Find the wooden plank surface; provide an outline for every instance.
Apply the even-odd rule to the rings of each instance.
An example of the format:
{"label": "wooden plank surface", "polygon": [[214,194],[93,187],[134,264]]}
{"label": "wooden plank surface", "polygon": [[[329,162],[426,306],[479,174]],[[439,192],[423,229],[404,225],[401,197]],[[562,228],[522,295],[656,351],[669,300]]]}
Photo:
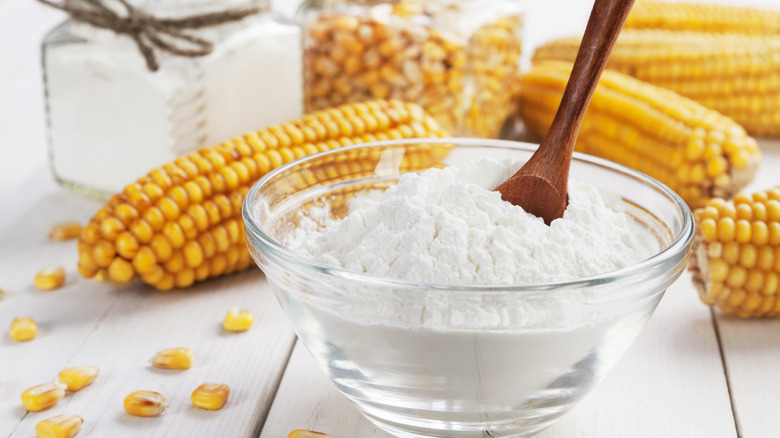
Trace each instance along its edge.
{"label": "wooden plank surface", "polygon": [[[780,363],[780,320],[774,319],[747,320],[716,312],[716,321],[727,369],[737,423],[741,438],[776,437],[780,434],[780,375],[777,371]],[[759,144],[764,155],[758,177],[746,188],[745,193],[766,189],[780,185],[780,140],[759,139]]]}
{"label": "wooden plank surface", "polygon": [[778,371],[780,360],[780,320],[772,319],[745,320],[717,312],[717,323],[728,373],[736,420],[740,438],[770,438],[780,436],[780,378]]}
{"label": "wooden plank surface", "polygon": [[[12,341],[4,332],[0,340],[0,436],[29,437],[38,421],[60,413],[76,414],[85,418],[84,431],[91,436],[198,436],[257,436],[274,395],[294,342],[294,336],[261,272],[255,270],[199,284],[184,291],[158,292],[139,284],[117,287],[80,278],[75,271],[76,257],[75,241],[51,242],[45,236],[51,223],[66,219],[86,220],[96,209],[98,204],[65,191],[47,180],[24,182],[25,190],[1,202],[16,214],[0,216],[0,282],[7,295],[0,302],[0,326],[5,331],[14,316],[32,315],[39,324],[39,333],[35,340],[22,343]],[[20,406],[19,395],[26,388],[54,380],[61,369],[77,365],[96,365],[103,371],[93,385],[64,399],[51,410],[29,414]],[[123,412],[122,403],[124,396],[138,389],[155,390],[167,395],[172,405],[162,418],[150,420],[130,417]],[[192,407],[188,397],[198,385],[208,381],[229,384],[232,390],[228,406],[217,412],[207,412]],[[150,366],[148,360],[160,349],[181,346],[192,347],[195,357],[194,367],[185,371],[160,371]],[[62,289],[46,292],[36,290],[31,283],[37,269],[50,264],[64,265],[69,279]],[[256,322],[249,332],[237,334],[223,332],[220,324],[230,306],[247,307],[254,313]]]}
{"label": "wooden plank surface", "polygon": [[285,437],[292,431],[298,429],[320,431],[336,438],[388,438],[392,436],[381,430],[365,419],[335,387],[315,363],[314,359],[301,343],[297,342],[273,405],[259,438],[278,438]]}

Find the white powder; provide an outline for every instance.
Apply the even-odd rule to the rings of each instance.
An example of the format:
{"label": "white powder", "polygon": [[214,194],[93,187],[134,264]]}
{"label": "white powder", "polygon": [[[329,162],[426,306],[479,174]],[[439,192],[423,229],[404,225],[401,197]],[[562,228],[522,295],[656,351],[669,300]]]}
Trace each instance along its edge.
{"label": "white powder", "polygon": [[237,22],[199,30],[198,36],[215,43],[213,53],[199,58],[177,57],[157,50],[160,70],[150,73],[133,39],[87,25],[68,24],[48,37],[44,55],[52,171],[61,181],[108,193],[116,192],[150,170],[197,148],[218,143],[250,131],[298,117],[303,112],[302,59],[301,32],[297,26],[276,21],[270,14],[258,14]]}
{"label": "white powder", "polygon": [[610,199],[595,187],[570,180],[568,206],[563,217],[548,226],[540,219],[504,201],[492,189],[515,172],[520,165],[487,158],[468,166],[432,169],[420,174],[407,174],[383,193],[358,199],[351,207],[349,215],[341,221],[328,221],[323,229],[312,220],[305,222],[286,243],[291,248],[324,263],[372,275],[423,283],[471,285],[516,285],[576,279],[616,270],[644,259],[657,251],[657,242],[641,237],[637,226],[619,207],[619,200]]}

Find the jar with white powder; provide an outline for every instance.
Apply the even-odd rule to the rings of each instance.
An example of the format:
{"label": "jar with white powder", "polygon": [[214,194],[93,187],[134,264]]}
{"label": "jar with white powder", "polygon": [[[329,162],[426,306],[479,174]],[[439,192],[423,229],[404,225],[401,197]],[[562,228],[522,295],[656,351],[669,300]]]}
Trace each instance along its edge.
{"label": "jar with white powder", "polygon": [[[152,169],[203,146],[209,146],[253,130],[298,117],[303,111],[301,31],[298,26],[269,11],[268,0],[158,0],[125,7],[120,3],[104,1],[108,25],[103,27],[75,19],[76,13],[69,9],[71,17],[47,34],[42,49],[48,123],[50,167],[57,181],[69,188],[99,197],[114,193]],[[210,17],[250,10],[244,14],[213,25],[173,28],[163,21],[163,31],[148,21],[187,19],[209,13]],[[152,52],[156,72],[132,32],[116,30],[136,24],[120,20],[139,13],[147,28],[139,37]],[[154,47],[155,37],[179,52],[192,51],[211,44],[210,53],[200,56],[184,56]],[[76,8],[80,2],[64,2]]]}

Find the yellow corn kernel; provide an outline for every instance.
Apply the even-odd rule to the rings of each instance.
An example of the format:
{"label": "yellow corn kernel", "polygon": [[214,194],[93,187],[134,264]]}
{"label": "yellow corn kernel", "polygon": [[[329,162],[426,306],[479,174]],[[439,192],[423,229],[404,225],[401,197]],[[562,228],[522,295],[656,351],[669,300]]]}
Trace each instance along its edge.
{"label": "yellow corn kernel", "polygon": [[37,273],[34,279],[34,283],[37,288],[41,290],[53,290],[62,286],[65,281],[65,273],[64,268],[57,266],[54,266],[45,268]]}
{"label": "yellow corn kernel", "polygon": [[64,223],[55,224],[49,231],[48,236],[51,240],[60,241],[67,240],[75,238],[79,236],[81,232],[81,225],[77,222],[73,221],[63,222]]}
{"label": "yellow corn kernel", "polygon": [[248,309],[234,307],[229,309],[225,318],[223,325],[225,330],[233,332],[243,332],[249,330],[253,323],[253,314]]}
{"label": "yellow corn kernel", "polygon": [[191,395],[191,400],[194,406],[204,409],[213,410],[217,410],[222,408],[226,402],[228,398],[230,390],[228,385],[211,383],[204,383],[197,388]]}
{"label": "yellow corn kernel", "polygon": [[151,360],[152,365],[158,368],[165,369],[170,369],[183,370],[191,367],[193,359],[192,349],[186,348],[171,348],[163,350],[157,353]]}
{"label": "yellow corn kernel", "polygon": [[94,245],[87,247],[92,249],[92,256],[98,267],[108,267],[113,259],[117,254],[115,246],[110,242],[102,239],[97,241]]}
{"label": "yellow corn kernel", "polygon": [[117,253],[126,260],[131,260],[139,249],[139,245],[138,240],[134,237],[132,233],[126,231],[119,234],[116,238],[115,245]]}
{"label": "yellow corn kernel", "polygon": [[108,267],[108,276],[110,280],[118,284],[127,283],[134,277],[133,265],[129,261],[119,258],[115,258]]}
{"label": "yellow corn kernel", "polygon": [[144,417],[150,417],[162,414],[169,406],[165,396],[157,392],[141,390],[133,392],[124,399],[124,408],[127,413],[135,416]]}
{"label": "yellow corn kernel", "polygon": [[28,341],[34,339],[37,334],[37,325],[32,317],[28,316],[23,317],[17,317],[13,319],[9,331],[10,338],[16,341]]}
{"label": "yellow corn kernel", "polygon": [[71,415],[58,415],[41,421],[36,424],[35,432],[38,438],[73,438],[79,431],[84,421],[82,417]]}
{"label": "yellow corn kernel", "polygon": [[0,299],[3,299],[6,293],[5,292],[3,289],[0,289]]}
{"label": "yellow corn kernel", "polygon": [[287,438],[330,438],[330,436],[326,434],[319,432],[304,430],[294,430],[289,434]]}
{"label": "yellow corn kernel", "polygon": [[94,366],[75,366],[77,367],[72,367],[62,370],[59,374],[59,382],[67,386],[68,391],[78,391],[91,384],[95,380],[100,370]]}
{"label": "yellow corn kernel", "polygon": [[21,395],[22,404],[27,410],[35,412],[47,409],[55,405],[59,400],[63,398],[65,394],[66,386],[57,382],[53,382],[35,386],[24,391]]}

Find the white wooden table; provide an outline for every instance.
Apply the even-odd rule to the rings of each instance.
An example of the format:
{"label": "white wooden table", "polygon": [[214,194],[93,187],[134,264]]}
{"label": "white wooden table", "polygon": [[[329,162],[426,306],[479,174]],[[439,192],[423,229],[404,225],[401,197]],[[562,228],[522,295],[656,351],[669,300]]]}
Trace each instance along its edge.
{"label": "white wooden table", "polygon": [[[60,413],[78,414],[86,419],[80,437],[245,437],[284,438],[293,429],[319,430],[340,438],[389,438],[358,414],[327,380],[295,338],[261,272],[255,270],[200,284],[187,290],[161,293],[137,284],[119,288],[82,279],[76,272],[76,242],[51,242],[45,236],[51,224],[64,220],[86,221],[100,204],[71,193],[54,184],[47,167],[39,52],[41,35],[62,17],[30,0],[0,0],[0,286],[6,293],[0,302],[0,437],[33,437],[36,422]],[[670,288],[644,332],[599,387],[558,423],[539,435],[545,438],[591,438],[724,437],[765,438],[780,437],[780,320],[741,320],[714,312],[699,302],[687,273]],[[93,364],[102,370],[94,385],[68,396],[48,412],[28,413],[20,404],[19,393],[31,386],[54,380],[63,367]],[[123,413],[122,398],[138,388],[162,391],[172,401],[170,410],[158,418],[135,418]],[[193,409],[188,395],[204,381],[224,382],[233,389],[227,406],[218,412]],[[165,372],[151,368],[147,361],[159,349],[186,345],[195,351],[195,364],[190,370]],[[760,141],[766,157],[758,178],[749,189],[766,188],[780,183],[780,142]],[[221,321],[230,306],[245,306],[253,311],[257,320],[250,332],[229,335],[221,330]],[[49,265],[64,265],[69,279],[62,289],[50,292],[36,291],[31,281],[39,268]],[[39,322],[39,337],[25,344],[12,341],[5,332],[13,317],[30,314]],[[549,12],[528,23],[528,31],[547,29],[555,16]],[[576,17],[587,13],[589,5],[571,1],[568,9]],[[561,7],[548,4],[548,12]]]}

